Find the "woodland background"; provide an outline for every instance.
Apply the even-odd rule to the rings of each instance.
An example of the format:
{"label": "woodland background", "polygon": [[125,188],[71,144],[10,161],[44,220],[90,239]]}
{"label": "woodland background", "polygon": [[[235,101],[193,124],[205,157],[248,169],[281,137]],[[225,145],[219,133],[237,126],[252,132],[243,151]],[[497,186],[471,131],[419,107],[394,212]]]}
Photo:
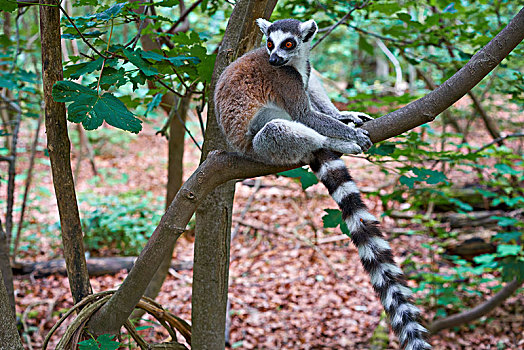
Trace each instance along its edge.
{"label": "woodland background", "polygon": [[[211,150],[226,147],[207,117],[213,111],[208,105],[217,53],[226,32],[223,48],[236,32],[240,49],[257,46],[261,36],[250,17],[315,19],[320,27],[310,61],[340,110],[359,110],[378,118],[432,91],[462,67],[522,9],[517,1],[255,1],[176,0],[113,3],[84,0],[39,7],[25,2],[1,1],[3,31],[0,37],[0,265],[8,297],[16,312],[16,322],[0,321],[1,333],[8,334],[10,323],[16,326],[25,349],[40,349],[48,332],[64,313],[89,293],[117,289],[127,276],[134,257],[138,256],[182,184]],[[524,121],[524,46],[520,43],[492,73],[433,122],[377,144],[365,154],[345,157],[372,213],[380,217],[388,240],[412,287],[435,349],[524,349],[523,243],[524,183],[523,129]],[[217,205],[215,192],[203,203],[168,257],[163,259],[146,292],[170,312],[192,324],[192,348],[220,348],[220,343],[236,349],[395,349],[399,347],[348,237],[335,204],[305,166],[274,175],[227,183],[220,190],[229,203]],[[146,342],[177,342],[188,348],[187,324],[175,326],[159,314],[135,322],[137,332]],[[86,333],[75,332],[81,349],[141,348],[128,329],[117,336],[100,335],[94,321]],[[60,102],[67,102],[69,144],[49,144],[54,134],[51,116],[44,125],[44,113],[60,115]],[[76,191],[61,210],[73,219],[60,222],[57,202],[67,189]],[[49,348],[56,348],[70,318],[51,336]],[[63,168],[57,169],[52,145],[60,145]],[[46,73],[57,71],[56,79],[46,88]],[[86,255],[92,277],[81,273]],[[45,11],[55,11],[53,20],[41,19]],[[68,166],[75,183],[63,181]],[[2,314],[9,316],[9,305],[3,297]],[[455,314],[469,316],[452,323],[448,317]],[[209,256],[219,254],[220,266]],[[219,298],[224,291],[229,300]]]}

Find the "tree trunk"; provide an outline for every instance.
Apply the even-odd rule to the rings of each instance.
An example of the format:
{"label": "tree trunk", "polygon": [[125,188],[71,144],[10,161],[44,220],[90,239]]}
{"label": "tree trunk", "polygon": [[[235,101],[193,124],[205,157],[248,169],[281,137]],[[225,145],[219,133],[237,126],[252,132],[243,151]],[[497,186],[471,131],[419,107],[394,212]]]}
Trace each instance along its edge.
{"label": "tree trunk", "polygon": [[46,4],[46,6],[40,6],[40,23],[43,87],[45,107],[45,121],[47,137],[47,148],[49,153],[54,186],[59,212],[65,261],[67,266],[68,277],[73,298],[76,303],[91,292],[83,245],[82,232],[70,160],[70,143],[67,128],[65,103],[56,103],[52,97],[52,88],[56,81],[63,80],[60,27],[60,15],[59,10],[54,0],[41,0],[41,4]]}
{"label": "tree trunk", "polygon": [[9,300],[7,292],[5,287],[3,281],[2,271],[0,269],[0,345],[1,349],[23,350],[24,348],[18,333],[15,321],[16,320],[15,315],[12,310],[9,306]]}
{"label": "tree trunk", "polygon": [[[300,164],[292,166],[272,166],[246,158],[234,153],[216,151],[208,153],[206,159],[184,184],[167,210],[127,277],[113,296],[91,319],[89,326],[94,334],[116,333],[135,307],[151,279],[151,271],[156,271],[172,243],[176,241],[185,228],[200,202],[218,186],[232,180],[268,175],[298,167]],[[450,105],[467,92],[463,90],[470,84],[471,78],[476,83],[490,72],[524,37],[524,10],[521,10],[500,33],[472,58],[470,62],[439,88],[425,97],[384,117],[378,118],[365,124],[366,129],[370,132],[370,138],[376,142],[395,136],[429,121],[442,111],[443,106]],[[424,105],[424,101],[435,101],[439,102]],[[469,75],[464,71],[470,71],[476,74]],[[246,0],[241,0],[238,4],[245,4]],[[227,58],[222,53],[221,60]],[[217,297],[211,294],[209,298]]]}
{"label": "tree trunk", "polygon": [[14,293],[13,278],[12,269],[10,263],[9,245],[8,242],[7,235],[3,228],[2,223],[0,219],[0,273],[2,273],[3,277],[0,281],[3,287],[6,291],[6,300],[8,300],[13,314],[15,313],[15,302]]}
{"label": "tree trunk", "polygon": [[[196,219],[192,297],[192,346],[197,349],[223,349],[225,345],[225,327],[227,302],[231,223],[231,219],[235,181],[230,181],[218,187],[204,199],[203,203],[197,208]],[[209,93],[209,99],[206,132],[202,158],[203,162],[210,151],[227,149],[227,144],[216,121],[213,97],[215,84],[223,70],[233,61],[259,44],[262,35],[255,23],[256,18],[264,17],[268,20],[276,4],[276,0],[255,1],[251,0],[242,0],[237,2],[228,24],[216,61]]]}

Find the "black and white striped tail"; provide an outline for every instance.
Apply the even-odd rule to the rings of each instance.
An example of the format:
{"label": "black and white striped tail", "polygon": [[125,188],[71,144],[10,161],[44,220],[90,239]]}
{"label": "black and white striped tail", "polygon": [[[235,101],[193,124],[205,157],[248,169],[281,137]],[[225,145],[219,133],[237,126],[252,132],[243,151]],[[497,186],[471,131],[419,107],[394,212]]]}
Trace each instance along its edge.
{"label": "black and white striped tail", "polygon": [[406,285],[402,270],[395,264],[390,246],[384,238],[379,228],[377,219],[369,213],[361,198],[359,190],[353,181],[345,164],[338,154],[330,151],[320,150],[315,155],[315,159],[310,165],[317,177],[327,188],[330,194],[340,207],[342,214],[351,234],[351,239],[358,249],[359,255],[364,268],[370,276],[373,287],[380,298],[395,333],[406,350],[423,350],[432,348],[425,340],[426,329],[418,323],[419,309],[411,303],[411,291]]}

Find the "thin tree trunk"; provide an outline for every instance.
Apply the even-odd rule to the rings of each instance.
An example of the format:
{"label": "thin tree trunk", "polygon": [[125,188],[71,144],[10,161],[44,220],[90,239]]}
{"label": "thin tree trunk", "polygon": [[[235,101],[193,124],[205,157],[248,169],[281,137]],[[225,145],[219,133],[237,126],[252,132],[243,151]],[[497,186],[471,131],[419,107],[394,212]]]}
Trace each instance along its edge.
{"label": "thin tree trunk", "polygon": [[[192,345],[197,349],[223,349],[225,345],[225,330],[229,273],[230,249],[231,219],[235,185],[235,181],[230,181],[218,187],[206,197],[196,212],[196,218],[192,296]],[[276,0],[255,1],[251,0],[242,0],[237,2],[229,21],[223,40],[218,52],[209,94],[209,100],[206,132],[202,158],[203,162],[210,151],[227,149],[227,144],[216,121],[213,98],[215,84],[223,70],[233,61],[259,44],[262,35],[255,23],[256,18],[264,17],[268,20],[276,4]]]}
{"label": "thin tree trunk", "polygon": [[0,271],[3,276],[2,284],[2,288],[5,288],[6,290],[7,299],[11,308],[11,311],[14,315],[15,311],[15,300],[14,295],[13,276],[10,261],[9,247],[8,242],[7,235],[3,228],[2,223],[0,219]]}
{"label": "thin tree trunk", "polygon": [[[167,210],[127,277],[113,296],[90,320],[89,325],[94,334],[116,333],[130,314],[144,292],[152,277],[151,272],[156,270],[165,256],[172,242],[176,241],[185,228],[200,202],[219,185],[235,179],[241,179],[272,174],[294,168],[301,165],[287,166],[273,166],[251,160],[234,153],[215,151],[209,153],[206,159],[184,184]],[[472,58],[470,62],[439,88],[426,96],[390,114],[366,123],[365,127],[370,133],[371,140],[378,142],[398,135],[432,120],[444,109],[465,94],[472,81],[476,84],[493,69],[524,37],[524,8],[511,21],[500,33]],[[210,299],[217,297],[209,294]],[[425,100],[431,103],[425,104]],[[470,74],[465,72],[475,72]]]}
{"label": "thin tree trunk", "polygon": [[40,115],[38,119],[34,137],[33,142],[31,148],[31,152],[30,156],[28,169],[26,177],[25,188],[23,196],[19,222],[15,239],[13,251],[11,255],[13,260],[16,261],[16,256],[18,249],[23,226],[28,195],[30,190],[32,179],[32,175],[34,166],[34,162],[36,153],[36,149],[38,142],[39,134],[42,122],[42,115]]}
{"label": "thin tree trunk", "polygon": [[45,107],[45,123],[47,135],[47,146],[50,158],[54,187],[59,211],[63,245],[70,287],[75,303],[79,301],[91,292],[82,238],[82,229],[80,221],[70,159],[70,143],[67,130],[66,113],[65,104],[55,102],[52,97],[52,88],[56,81],[63,80],[60,39],[60,14],[54,0],[41,0],[41,4],[45,4],[49,6],[40,6],[40,26],[42,53],[42,64],[43,88]]}
{"label": "thin tree trunk", "polygon": [[11,308],[8,305],[10,301],[5,287],[3,281],[3,277],[1,269],[0,272],[0,348],[2,349],[23,350],[24,348],[20,339],[16,325],[15,320],[16,320],[15,315]]}

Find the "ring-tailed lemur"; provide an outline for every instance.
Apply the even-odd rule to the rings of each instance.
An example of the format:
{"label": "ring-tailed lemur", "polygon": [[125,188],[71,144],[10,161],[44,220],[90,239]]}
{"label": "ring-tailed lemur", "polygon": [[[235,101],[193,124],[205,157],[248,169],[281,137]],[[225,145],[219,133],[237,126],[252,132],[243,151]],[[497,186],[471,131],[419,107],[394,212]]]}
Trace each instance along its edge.
{"label": "ring-tailed lemur", "polygon": [[280,20],[273,23],[258,18],[257,23],[267,38],[266,47],[253,50],[238,59],[226,68],[218,80],[214,96],[217,119],[229,143],[238,151],[255,159],[276,165],[308,163],[342,210],[342,214],[351,233],[351,239],[358,249],[362,264],[371,277],[371,282],[389,316],[392,327],[407,350],[431,349],[430,345],[424,340],[425,330],[417,321],[420,312],[411,302],[411,291],[406,285],[402,270],[395,264],[390,246],[377,226],[377,219],[367,211],[357,187],[340,157],[341,153],[358,153],[369,148],[372,144],[366,131],[342,123],[349,120],[357,125],[368,119],[367,115],[354,112],[340,112],[330,101],[318,80],[310,73],[309,54],[311,41],[317,31],[317,24],[312,20],[302,22],[292,19]]}

